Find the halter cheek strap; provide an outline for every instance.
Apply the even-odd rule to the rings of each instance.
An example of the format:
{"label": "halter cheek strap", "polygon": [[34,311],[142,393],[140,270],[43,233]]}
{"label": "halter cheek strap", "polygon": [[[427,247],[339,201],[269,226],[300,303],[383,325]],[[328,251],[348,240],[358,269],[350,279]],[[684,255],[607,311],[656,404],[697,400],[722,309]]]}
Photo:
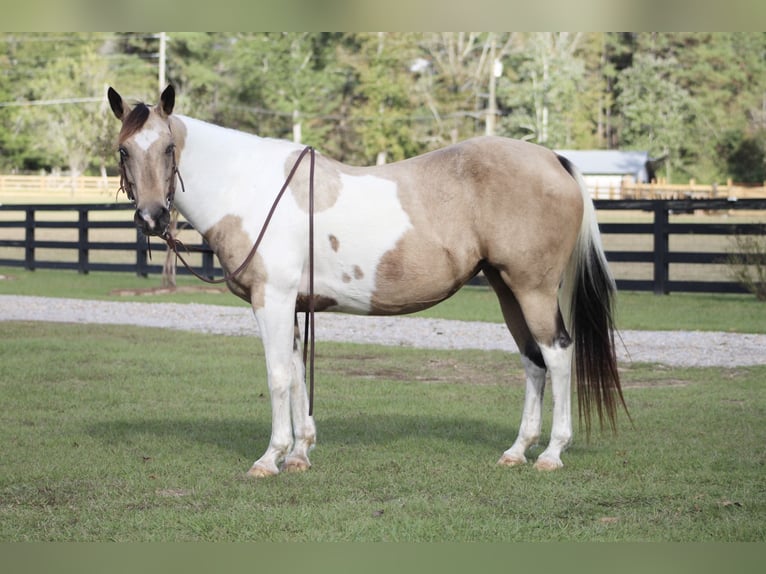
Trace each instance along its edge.
{"label": "halter cheek strap", "polygon": [[[182,192],[185,192],[185,188],[183,180],[177,166],[175,141],[171,145],[173,146],[172,153],[172,161],[168,198],[168,209],[172,210],[174,200],[176,185],[176,176],[181,185]],[[172,129],[169,122],[168,127],[172,138]]]}
{"label": "halter cheek strap", "polygon": [[128,178],[125,163],[125,159],[121,152],[120,157],[119,166],[120,178],[120,182],[118,192],[124,192],[128,198],[131,202],[135,203],[135,196],[133,192],[133,185]]}

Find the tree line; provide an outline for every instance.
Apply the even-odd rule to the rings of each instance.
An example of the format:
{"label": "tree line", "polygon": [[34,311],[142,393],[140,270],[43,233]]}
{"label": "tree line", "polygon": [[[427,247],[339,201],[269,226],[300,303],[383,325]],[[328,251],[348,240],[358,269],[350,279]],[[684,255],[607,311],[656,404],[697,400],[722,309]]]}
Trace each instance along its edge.
{"label": "tree line", "polygon": [[155,33],[1,33],[0,40],[0,172],[114,173],[116,124],[104,99],[108,84],[128,98],[150,103],[158,100],[160,76],[176,86],[178,112],[263,136],[294,139],[345,162],[359,165],[394,161],[485,133],[525,139],[556,149],[638,149],[663,160],[661,175],[669,180],[763,182],[766,178],[766,33],[595,33],[573,32],[527,33],[388,33],[171,33]]}

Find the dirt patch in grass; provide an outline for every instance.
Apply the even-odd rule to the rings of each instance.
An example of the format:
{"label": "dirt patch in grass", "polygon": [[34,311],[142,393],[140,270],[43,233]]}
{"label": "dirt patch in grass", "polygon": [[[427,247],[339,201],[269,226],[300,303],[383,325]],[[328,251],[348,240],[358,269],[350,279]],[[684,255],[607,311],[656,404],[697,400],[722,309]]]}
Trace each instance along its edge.
{"label": "dirt patch in grass", "polygon": [[390,357],[367,354],[339,355],[333,357],[331,364],[324,368],[329,368],[345,376],[368,380],[380,380],[427,383],[467,383],[477,385],[494,385],[499,383],[524,384],[524,373],[516,358],[508,355],[507,360],[492,360],[482,355],[483,361],[476,361],[438,357],[431,357],[424,360],[406,360],[400,365],[392,365]]}

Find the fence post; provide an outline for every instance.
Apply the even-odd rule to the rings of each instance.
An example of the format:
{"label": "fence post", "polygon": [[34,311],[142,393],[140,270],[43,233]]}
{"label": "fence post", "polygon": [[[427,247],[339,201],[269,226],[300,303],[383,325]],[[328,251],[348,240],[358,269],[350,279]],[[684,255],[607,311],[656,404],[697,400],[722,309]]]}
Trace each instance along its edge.
{"label": "fence post", "polygon": [[34,208],[26,208],[25,233],[25,268],[31,271],[35,271],[35,212]]}
{"label": "fence post", "polygon": [[655,295],[664,295],[669,293],[667,284],[669,272],[668,255],[669,251],[668,216],[669,211],[664,201],[659,200],[654,202],[654,220],[653,224],[654,258],[653,287]]}
{"label": "fence post", "polygon": [[87,274],[89,270],[88,227],[88,208],[79,208],[78,235],[78,273],[83,274]]}
{"label": "fence post", "polygon": [[136,227],[137,240],[136,241],[136,274],[140,277],[148,277],[147,258],[147,254],[148,250],[147,245],[147,241],[142,232]]}

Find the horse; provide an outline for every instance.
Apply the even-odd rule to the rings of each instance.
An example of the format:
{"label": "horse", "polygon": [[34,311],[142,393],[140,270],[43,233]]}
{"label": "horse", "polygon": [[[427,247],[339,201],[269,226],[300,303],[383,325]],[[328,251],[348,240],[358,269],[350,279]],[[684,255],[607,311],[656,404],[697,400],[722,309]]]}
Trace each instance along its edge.
{"label": "horse", "polygon": [[[502,466],[527,464],[526,452],[541,438],[543,393],[548,373],[551,377],[553,412],[549,443],[533,464],[540,471],[563,468],[561,453],[572,443],[571,378],[575,377],[580,421],[590,437],[592,408],[596,409],[602,430],[606,419],[614,432],[617,409],[625,406],[616,360],[613,310],[616,290],[602,247],[594,207],[582,177],[567,159],[540,145],[513,139],[484,135],[404,160],[374,167],[349,166],[312,150],[312,165],[299,161],[304,145],[258,136],[173,113],[176,92],[170,84],[155,105],[126,101],[110,86],[107,93],[112,112],[121,122],[117,145],[123,187],[135,206],[134,223],[147,235],[166,237],[173,206],[207,241],[227,275],[228,289],[251,305],[264,347],[272,420],[269,446],[246,473],[251,478],[310,469],[309,453],[316,443],[316,426],[310,409],[297,313],[307,309],[368,315],[396,315],[417,312],[447,299],[481,271],[498,298],[504,322],[519,349],[526,380],[522,418],[516,439],[497,461]],[[280,186],[287,191],[278,205],[271,204]],[[271,226],[263,233],[266,218]]]}

